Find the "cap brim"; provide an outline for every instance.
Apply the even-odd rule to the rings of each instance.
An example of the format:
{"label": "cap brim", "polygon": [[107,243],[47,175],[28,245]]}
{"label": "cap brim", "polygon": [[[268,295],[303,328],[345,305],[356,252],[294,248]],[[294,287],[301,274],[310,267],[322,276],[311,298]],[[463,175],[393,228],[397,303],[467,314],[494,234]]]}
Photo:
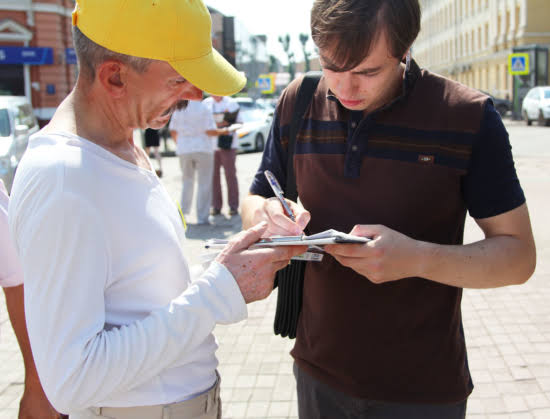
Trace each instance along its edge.
{"label": "cap brim", "polygon": [[242,90],[246,83],[246,77],[238,71],[216,50],[212,49],[211,53],[197,59],[177,61],[169,61],[170,65],[181,75],[189,81],[196,87],[210,94],[220,96],[230,96]]}

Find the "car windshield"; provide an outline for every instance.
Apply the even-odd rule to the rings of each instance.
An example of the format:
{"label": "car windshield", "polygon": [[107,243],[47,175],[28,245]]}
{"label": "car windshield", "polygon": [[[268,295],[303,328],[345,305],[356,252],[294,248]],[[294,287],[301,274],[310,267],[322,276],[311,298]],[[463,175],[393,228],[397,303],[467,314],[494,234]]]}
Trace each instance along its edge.
{"label": "car windshield", "polygon": [[9,136],[11,131],[8,110],[6,109],[0,109],[0,137],[5,137]]}
{"label": "car windshield", "polygon": [[265,122],[267,118],[265,112],[261,110],[257,109],[253,109],[251,110],[245,110],[241,111],[240,116],[245,123],[252,122]]}
{"label": "car windshield", "polygon": [[240,108],[244,110],[246,109],[250,109],[257,108],[257,106],[254,102],[250,101],[237,101],[237,104],[238,102]]}
{"label": "car windshield", "polygon": [[550,99],[550,89],[546,89],[543,91],[544,99]]}

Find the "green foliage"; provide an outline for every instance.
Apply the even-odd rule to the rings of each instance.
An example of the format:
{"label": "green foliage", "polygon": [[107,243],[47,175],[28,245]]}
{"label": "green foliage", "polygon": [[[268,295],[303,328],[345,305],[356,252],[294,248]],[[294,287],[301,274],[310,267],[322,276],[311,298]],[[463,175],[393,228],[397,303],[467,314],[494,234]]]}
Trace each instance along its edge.
{"label": "green foliage", "polygon": [[304,55],[305,71],[305,72],[309,72],[310,70],[310,62],[309,57],[310,59],[310,54],[311,53],[306,50],[306,45],[309,39],[309,35],[305,33],[301,33],[299,36],[300,43],[302,44],[302,50]]}
{"label": "green foliage", "polygon": [[269,71],[270,73],[274,72],[278,72],[278,65],[276,57],[273,55],[269,55]]}
{"label": "green foliage", "polygon": [[295,67],[294,54],[290,49],[290,35],[286,33],[286,36],[279,36],[278,40],[282,45],[285,52],[288,58],[288,71],[290,75],[290,80],[292,81],[295,77]]}

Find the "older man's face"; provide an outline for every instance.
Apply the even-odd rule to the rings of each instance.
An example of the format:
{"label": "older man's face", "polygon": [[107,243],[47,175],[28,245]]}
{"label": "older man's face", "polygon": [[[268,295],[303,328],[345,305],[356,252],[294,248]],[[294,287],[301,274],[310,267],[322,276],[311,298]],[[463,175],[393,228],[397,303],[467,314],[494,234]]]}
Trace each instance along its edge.
{"label": "older man's face", "polygon": [[128,96],[132,115],[133,125],[140,128],[150,128],[159,129],[167,124],[172,114],[181,100],[202,100],[202,91],[181,76],[167,62],[154,61],[144,73],[130,72],[128,79]]}

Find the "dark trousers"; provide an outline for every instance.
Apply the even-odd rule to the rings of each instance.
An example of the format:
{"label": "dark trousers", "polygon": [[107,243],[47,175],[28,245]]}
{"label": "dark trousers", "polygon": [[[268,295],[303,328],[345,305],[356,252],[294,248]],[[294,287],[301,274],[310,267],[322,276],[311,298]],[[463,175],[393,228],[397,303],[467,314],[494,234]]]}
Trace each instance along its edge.
{"label": "dark trousers", "polygon": [[297,384],[299,419],[425,419],[464,419],[466,414],[466,401],[455,404],[436,405],[432,404],[409,404],[381,402],[357,398],[344,394],[313,378],[302,370],[294,363],[294,373]]}
{"label": "dark trousers", "polygon": [[212,207],[216,210],[221,210],[222,206],[222,198],[221,179],[220,175],[221,167],[223,167],[227,184],[228,204],[231,210],[237,211],[239,206],[239,192],[236,171],[236,163],[237,149],[219,149],[215,151],[214,158],[214,169],[212,185],[213,186]]}

